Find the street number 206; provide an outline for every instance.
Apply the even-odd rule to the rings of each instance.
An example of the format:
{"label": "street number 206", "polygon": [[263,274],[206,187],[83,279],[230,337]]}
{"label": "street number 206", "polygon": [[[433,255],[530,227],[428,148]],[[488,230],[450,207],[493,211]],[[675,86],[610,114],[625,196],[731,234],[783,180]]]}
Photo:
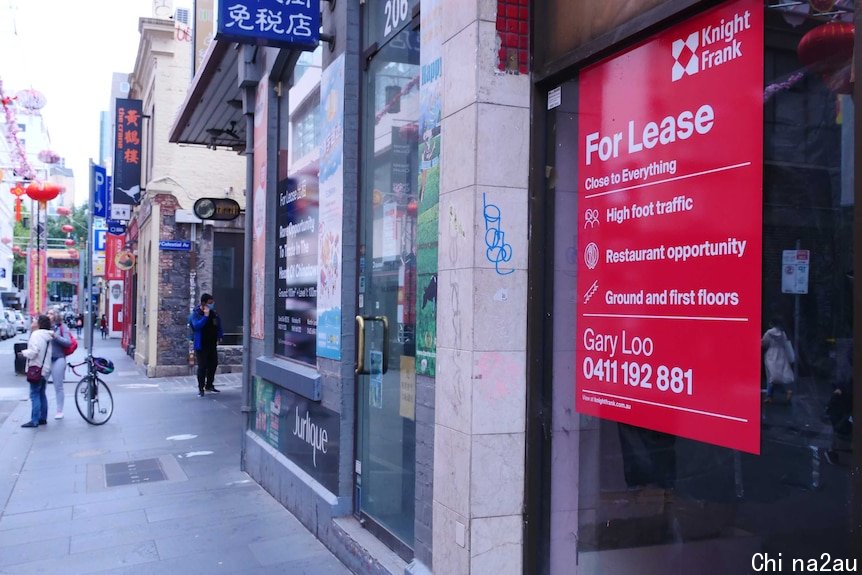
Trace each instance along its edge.
{"label": "street number 206", "polygon": [[391,32],[408,19],[409,11],[409,5],[408,0],[386,0],[384,7],[385,19],[385,23],[384,36],[388,36]]}

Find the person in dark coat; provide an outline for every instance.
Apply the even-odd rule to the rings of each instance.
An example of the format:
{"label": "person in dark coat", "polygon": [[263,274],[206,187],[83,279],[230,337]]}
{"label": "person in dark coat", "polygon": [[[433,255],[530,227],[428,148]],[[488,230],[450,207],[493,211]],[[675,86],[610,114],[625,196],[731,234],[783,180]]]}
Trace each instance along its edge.
{"label": "person in dark coat", "polygon": [[217,345],[223,340],[223,331],[220,316],[216,313],[214,299],[212,295],[205,293],[200,298],[200,305],[194,308],[189,319],[194,335],[194,345],[197,367],[198,393],[199,397],[204,397],[205,390],[216,393],[221,392],[214,387],[214,379],[218,363]]}

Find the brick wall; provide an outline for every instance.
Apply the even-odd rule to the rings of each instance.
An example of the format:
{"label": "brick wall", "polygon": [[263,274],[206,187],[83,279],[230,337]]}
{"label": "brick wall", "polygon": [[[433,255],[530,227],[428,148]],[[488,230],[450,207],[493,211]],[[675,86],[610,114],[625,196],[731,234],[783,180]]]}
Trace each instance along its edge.
{"label": "brick wall", "polygon": [[501,43],[498,54],[498,69],[510,73],[528,74],[529,68],[529,15],[528,0],[498,0],[497,7],[496,30]]}
{"label": "brick wall", "polygon": [[[182,251],[158,251],[159,278],[158,287],[157,366],[179,366],[188,367],[188,340],[186,324],[189,310],[189,272],[193,253]],[[167,194],[159,194],[153,198],[153,202],[160,205],[159,240],[189,240],[189,226],[178,226],[175,222],[175,214],[178,204],[176,198]]]}

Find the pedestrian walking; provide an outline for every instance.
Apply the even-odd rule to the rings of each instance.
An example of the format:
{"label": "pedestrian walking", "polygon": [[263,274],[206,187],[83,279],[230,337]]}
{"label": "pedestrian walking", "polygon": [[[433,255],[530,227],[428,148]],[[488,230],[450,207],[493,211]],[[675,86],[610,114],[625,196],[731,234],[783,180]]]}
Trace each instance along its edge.
{"label": "pedestrian walking", "polygon": [[773,318],[770,322],[770,327],[764,334],[761,341],[762,348],[764,352],[764,363],[767,379],[767,396],[765,402],[772,403],[775,386],[782,388],[785,392],[786,399],[789,403],[792,396],[792,391],[790,387],[794,382],[794,373],[792,365],[796,360],[795,353],[792,345],[783,328],[783,321],[779,318]]}
{"label": "pedestrian walking", "polygon": [[83,327],[84,321],[84,317],[82,313],[79,313],[76,317],[75,319],[76,335],[80,336],[81,335],[81,331]]}
{"label": "pedestrian walking", "polygon": [[107,338],[108,330],[108,324],[107,319],[105,314],[102,314],[99,323],[101,335],[103,340]]}
{"label": "pedestrian walking", "polygon": [[35,323],[35,328],[30,335],[27,348],[20,352],[22,356],[28,359],[26,370],[28,381],[30,385],[31,415],[30,421],[20,426],[26,428],[32,428],[47,424],[47,411],[46,378],[50,371],[51,363],[47,356],[50,351],[50,344],[54,336],[51,326],[51,322],[47,315],[39,315]]}
{"label": "pedestrian walking", "polygon": [[199,306],[195,307],[189,319],[194,335],[194,347],[197,365],[198,395],[203,398],[205,390],[217,393],[221,392],[214,387],[214,379],[218,363],[217,345],[222,342],[223,332],[220,318],[216,312],[214,298],[209,293],[204,293],[201,297]]}
{"label": "pedestrian walking", "polygon": [[50,355],[51,363],[50,372],[56,395],[56,408],[55,419],[63,419],[64,415],[63,413],[65,396],[64,391],[64,383],[66,367],[66,351],[72,344],[71,333],[63,321],[60,312],[55,310],[50,310],[48,316],[52,323],[53,338]]}

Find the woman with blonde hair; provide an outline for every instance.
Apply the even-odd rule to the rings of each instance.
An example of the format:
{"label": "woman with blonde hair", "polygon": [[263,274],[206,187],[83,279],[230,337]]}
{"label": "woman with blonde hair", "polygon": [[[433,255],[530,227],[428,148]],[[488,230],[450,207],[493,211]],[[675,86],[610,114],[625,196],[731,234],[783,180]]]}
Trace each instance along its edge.
{"label": "woman with blonde hair", "polygon": [[58,310],[51,310],[47,313],[52,324],[52,330],[54,334],[50,352],[50,371],[55,391],[56,399],[56,410],[55,419],[62,419],[64,416],[63,412],[65,395],[64,388],[64,383],[66,368],[66,350],[71,344],[71,334],[68,327],[64,323],[61,315]]}

